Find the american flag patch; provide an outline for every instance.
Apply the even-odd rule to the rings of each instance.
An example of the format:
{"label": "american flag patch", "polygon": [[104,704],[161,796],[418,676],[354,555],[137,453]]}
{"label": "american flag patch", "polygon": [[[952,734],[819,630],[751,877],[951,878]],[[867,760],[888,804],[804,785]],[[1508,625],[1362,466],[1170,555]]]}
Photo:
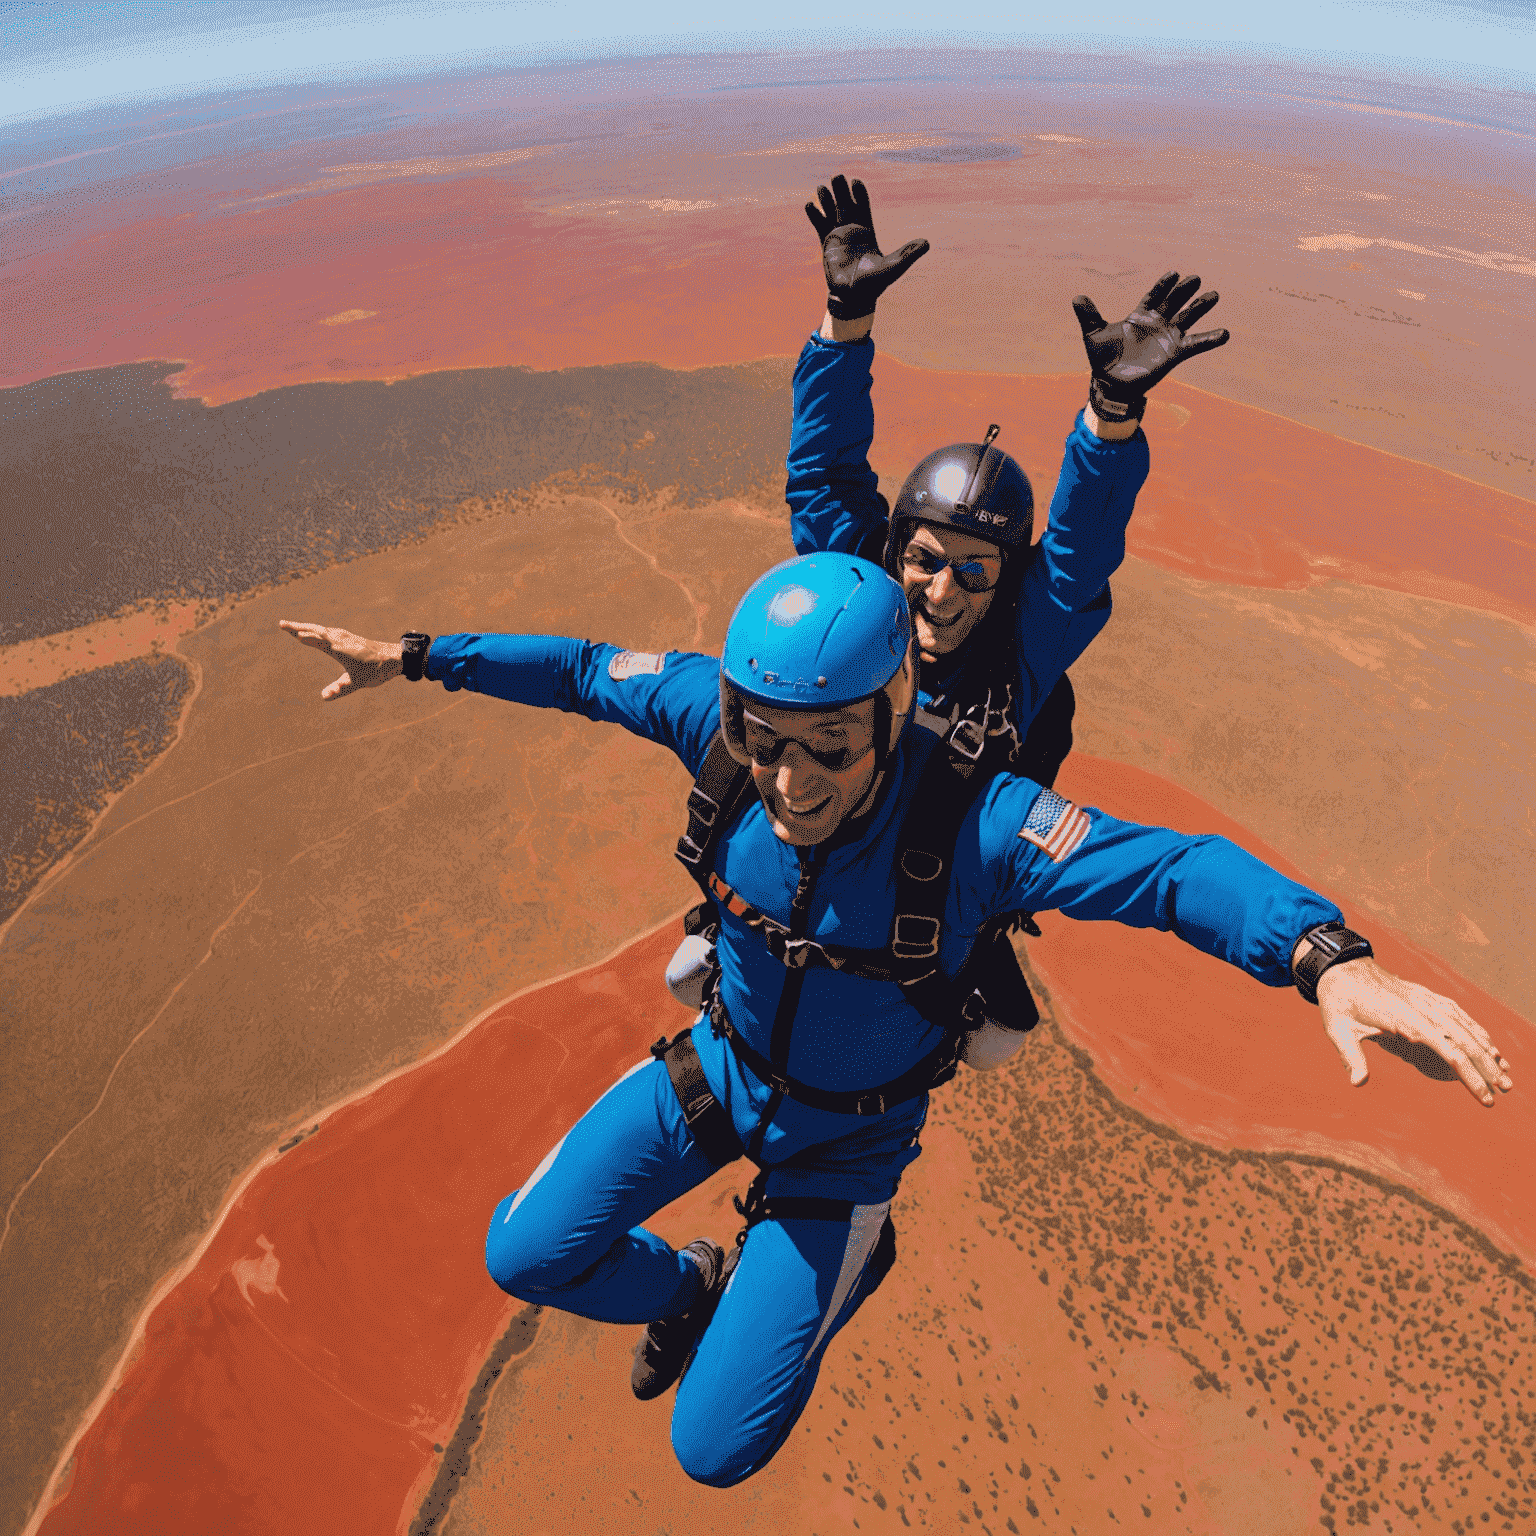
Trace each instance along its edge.
{"label": "american flag patch", "polygon": [[1085,812],[1052,790],[1044,789],[1034,803],[1018,836],[1045,851],[1053,862],[1062,862],[1082,844],[1090,829],[1090,822]]}

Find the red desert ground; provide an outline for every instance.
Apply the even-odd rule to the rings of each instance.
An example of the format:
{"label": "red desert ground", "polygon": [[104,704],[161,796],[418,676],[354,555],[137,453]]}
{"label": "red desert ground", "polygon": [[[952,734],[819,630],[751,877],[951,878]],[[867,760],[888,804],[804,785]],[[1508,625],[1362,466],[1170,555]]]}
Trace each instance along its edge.
{"label": "red desert ground", "polygon": [[[1529,98],[1250,62],[1214,68],[1197,103],[1184,73],[1090,55],[934,52],[843,60],[811,56],[611,63],[199,103],[28,128],[8,145],[6,457],[36,530],[26,601],[5,616],[0,704],[33,754],[7,805],[5,1184],[6,1529],[52,1532],[888,1530],[1276,1532],[1536,1529],[1536,1315],[1529,905],[1536,510],[1518,334],[1532,299]],[[1146,424],[1153,454],[1109,628],[1074,670],[1080,713],[1062,791],[1130,818],[1227,835],[1338,900],[1392,968],[1458,998],[1502,1046],[1518,1087],[1489,1112],[1427,1064],[1372,1048],[1370,1083],[1353,1089],[1310,1009],[1160,935],[1046,916],[1026,955],[1046,1019],[1015,1063],[944,1087],[896,1207],[899,1265],[829,1352],[811,1409],[768,1471],[726,1494],[691,1485],[671,1459],[666,1412],[627,1393],[634,1332],[510,1302],[483,1271],[484,1221],[591,1099],[684,1017],[658,980],[690,888],[669,856],[686,777],[655,749],[587,723],[439,690],[388,690],[321,707],[327,664],[281,639],[280,616],[375,632],[519,629],[712,650],[744,585],[790,548],[773,468],[787,438],[788,362],[822,312],[817,252],[800,204],[837,169],[867,180],[887,246],[925,234],[934,250],[880,305],[874,459],[888,493],[921,451],[999,422],[1044,502],[1085,381],[1071,295],[1128,305],[1166,267],[1202,272],[1234,340],[1158,390]],[[289,485],[292,521],[224,560],[224,487]],[[734,1234],[731,1169],[655,1220],[668,1240]]]}

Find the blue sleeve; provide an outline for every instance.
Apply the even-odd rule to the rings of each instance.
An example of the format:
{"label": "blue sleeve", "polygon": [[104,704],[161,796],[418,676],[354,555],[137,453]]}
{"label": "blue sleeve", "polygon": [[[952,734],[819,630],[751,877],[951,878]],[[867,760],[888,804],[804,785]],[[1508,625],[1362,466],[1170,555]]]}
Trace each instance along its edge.
{"label": "blue sleeve", "polygon": [[797,554],[831,550],[881,562],[889,512],[867,458],[875,429],[871,393],[874,346],[872,340],[844,343],[826,341],[814,333],[803,348],[793,376],[793,423],[787,462],[786,499],[790,506],[792,537]]}
{"label": "blue sleeve", "polygon": [[1151,465],[1147,440],[1139,430],[1131,439],[1111,443],[1089,432],[1080,412],[1068,437],[1046,529],[1023,581],[1018,610],[1018,635],[1021,672],[1031,719],[1057,682],[1105,626],[1112,612],[1108,579],[1124,560],[1126,529]]}
{"label": "blue sleeve", "polygon": [[1048,524],[1028,581],[1033,598],[1050,603],[1065,612],[1077,612],[1096,599],[1125,558],[1125,534],[1139,492],[1150,471],[1150,452],[1144,433],[1122,441],[1106,441],[1089,432],[1080,412],[1065,443],[1062,465],[1050,508]]}
{"label": "blue sleeve", "polygon": [[692,653],[642,653],[573,638],[534,635],[466,633],[436,637],[427,655],[424,676],[451,691],[463,689],[522,704],[583,714],[589,719],[614,723],[672,750],[695,775],[719,723],[719,659]]}
{"label": "blue sleeve", "polygon": [[[1121,821],[1093,807],[1080,808],[1026,779],[1005,774],[993,782],[970,819],[979,828],[980,861],[987,870],[980,899],[987,912],[1057,910],[1079,920],[1105,920],[1170,932],[1197,949],[1238,967],[1271,987],[1291,985],[1290,956],[1296,940],[1311,926],[1342,917],[1336,904],[1286,877],[1221,836],[1197,836]],[[1027,829],[1052,845],[1056,856],[1020,835]]]}

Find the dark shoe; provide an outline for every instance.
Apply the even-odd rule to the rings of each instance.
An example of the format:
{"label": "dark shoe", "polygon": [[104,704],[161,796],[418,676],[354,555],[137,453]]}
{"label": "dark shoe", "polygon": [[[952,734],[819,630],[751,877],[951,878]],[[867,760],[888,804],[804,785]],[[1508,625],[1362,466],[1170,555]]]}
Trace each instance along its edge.
{"label": "dark shoe", "polygon": [[636,1398],[645,1402],[658,1397],[679,1379],[715,1309],[729,1274],[725,1255],[718,1245],[707,1239],[697,1239],[681,1249],[699,1268],[703,1282],[698,1300],[687,1313],[650,1322],[635,1350],[631,1376],[632,1390]]}

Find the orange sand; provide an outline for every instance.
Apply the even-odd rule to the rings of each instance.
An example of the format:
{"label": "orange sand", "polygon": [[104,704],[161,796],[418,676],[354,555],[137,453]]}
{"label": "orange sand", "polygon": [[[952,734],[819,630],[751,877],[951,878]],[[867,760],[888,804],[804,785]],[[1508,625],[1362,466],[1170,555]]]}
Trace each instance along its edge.
{"label": "orange sand", "polygon": [[[141,1339],[77,1444],[66,1490],[39,1526],[45,1533],[395,1529],[410,1517],[433,1476],[471,1382],[513,1309],[481,1268],[481,1232],[489,1212],[596,1095],[682,1017],[658,981],[676,934],[670,924],[597,967],[525,993],[493,1009],[444,1050],[330,1114],[308,1138],[257,1166],[202,1249],[152,1303]],[[1054,1002],[1113,1088],[1138,1109],[1215,1144],[1325,1152],[1401,1180],[1474,1222],[1529,1263],[1536,1255],[1530,1181],[1514,1179],[1536,1130],[1528,1091],[1483,1111],[1459,1085],[1431,1082],[1396,1060],[1379,1060],[1370,1086],[1353,1091],[1306,1006],[1161,936],[1047,917],[1048,933],[1031,951],[1051,981]],[[1063,788],[1131,816],[1223,832],[1267,853],[1209,806],[1153,775],[1080,756],[1070,761]],[[1371,925],[1385,963],[1456,994],[1493,1032],[1519,1076],[1526,1061],[1526,1026],[1431,959]]]}
{"label": "orange sand", "polygon": [[[1355,1089],[1315,1013],[1289,989],[1271,989],[1167,936],[1047,915],[1029,953],[1052,984],[1057,1013],[1114,1092],[1137,1110],[1211,1145],[1330,1155],[1418,1190],[1536,1265],[1536,1188],[1528,1152],[1536,1138],[1536,1101],[1531,1096],[1532,1025],[1473,986],[1434,956],[1341,901],[1347,915],[1365,929],[1386,968],[1454,998],[1486,1028],[1509,1062],[1517,1090],[1486,1110],[1456,1081],[1436,1081],[1368,1044],[1369,1082]],[[1125,819],[1226,836],[1294,878],[1300,877],[1284,857],[1194,795],[1153,773],[1075,753],[1064,766],[1058,788],[1081,803],[1101,805]]]}
{"label": "orange sand", "polygon": [[482,1258],[483,1231],[497,1200],[526,1176],[574,1118],[664,1030],[678,1028],[681,1012],[659,980],[675,939],[670,925],[610,963],[528,992],[495,1008],[446,1049],[330,1114],[312,1135],[264,1161],[235,1197],[206,1244],[153,1301],[141,1337],[75,1449],[67,1492],[40,1524],[45,1532],[175,1532],[388,1531],[435,1471],[433,1447],[451,1439],[466,1392],[514,1305],[486,1276]]}
{"label": "orange sand", "polygon": [[[1487,609],[1526,624],[1536,623],[1536,505],[1514,496],[1195,389],[1172,378],[1158,387],[1145,420],[1154,464],[1128,533],[1129,552],[1190,576],[1254,586],[1300,588],[1315,580],[1345,579]],[[1044,504],[1055,481],[1064,435],[1085,394],[1083,378],[928,372],[881,355],[876,366],[876,466],[896,484],[920,456],[946,441],[977,440],[990,420],[1005,426],[999,442],[1024,463]]]}
{"label": "orange sand", "polygon": [[[397,183],[307,198],[279,207],[217,218],[146,218],[30,260],[14,279],[13,313],[23,317],[13,352],[26,358],[25,372],[0,374],[0,387],[68,371],[152,358],[190,361],[175,387],[213,404],[310,379],[394,378],[437,369],[516,364],[544,369],[638,360],[691,368],[774,355],[819,319],[823,290],[801,229],[784,220],[766,229],[750,207],[688,213],[686,248],[678,249],[679,226],[643,207],[614,215],[535,211],[516,184],[484,176],[429,185]],[[728,250],[734,281],[722,288],[713,273]],[[373,312],[346,325],[328,324],[338,313]]]}

